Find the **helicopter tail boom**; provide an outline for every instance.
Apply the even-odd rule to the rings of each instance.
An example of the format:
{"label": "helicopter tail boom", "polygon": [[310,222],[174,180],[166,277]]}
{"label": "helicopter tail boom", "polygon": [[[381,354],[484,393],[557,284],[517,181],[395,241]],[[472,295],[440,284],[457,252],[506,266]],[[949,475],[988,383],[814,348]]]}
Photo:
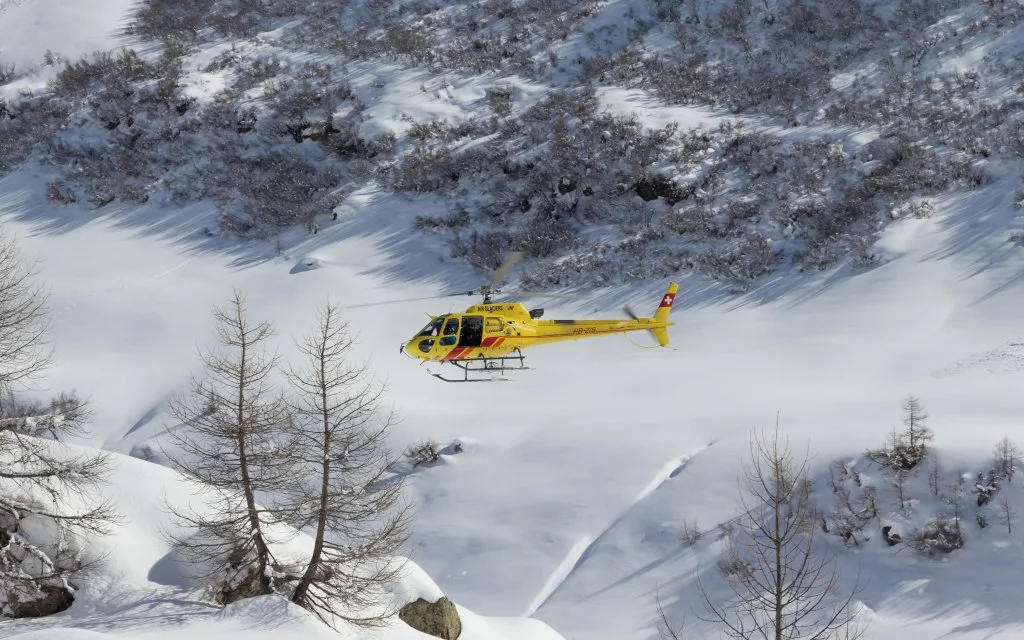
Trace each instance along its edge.
{"label": "helicopter tail boom", "polygon": [[[656,323],[670,326],[668,320],[678,289],[678,283],[670,283],[668,288],[653,316]],[[660,327],[652,329],[652,333],[658,342],[660,346],[668,346],[669,342],[669,336],[666,327]]]}

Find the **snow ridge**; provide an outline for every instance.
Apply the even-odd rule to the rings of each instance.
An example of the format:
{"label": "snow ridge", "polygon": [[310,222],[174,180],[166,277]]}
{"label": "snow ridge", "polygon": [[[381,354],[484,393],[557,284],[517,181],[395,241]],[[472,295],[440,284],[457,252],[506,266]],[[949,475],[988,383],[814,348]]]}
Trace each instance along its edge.
{"label": "snow ridge", "polygon": [[558,590],[587,558],[594,547],[604,536],[626,518],[630,511],[668,481],[679,475],[696,455],[713,445],[713,441],[707,445],[671,460],[653,477],[651,481],[637,496],[609,525],[605,527],[594,537],[584,536],[573,545],[563,560],[550,575],[544,585],[533,599],[523,614],[524,618],[533,616]]}

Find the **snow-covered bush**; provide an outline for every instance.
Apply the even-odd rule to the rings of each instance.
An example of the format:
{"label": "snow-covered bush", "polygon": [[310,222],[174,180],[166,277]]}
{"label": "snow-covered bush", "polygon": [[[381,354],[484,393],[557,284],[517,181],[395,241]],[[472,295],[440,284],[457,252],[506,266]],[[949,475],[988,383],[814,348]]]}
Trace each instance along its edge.
{"label": "snow-covered bush", "polygon": [[947,554],[962,548],[965,543],[965,538],[957,520],[945,517],[938,517],[933,519],[924,527],[906,536],[903,541],[909,547],[930,556],[938,554]]}
{"label": "snow-covered bush", "polygon": [[680,539],[684,546],[693,546],[703,538],[703,533],[699,527],[699,523],[695,520],[688,520],[683,523],[680,533]]}
{"label": "snow-covered bush", "polygon": [[910,396],[904,400],[902,407],[904,413],[903,422],[906,428],[901,432],[892,431],[885,446],[881,449],[867,452],[868,457],[888,470],[895,472],[913,472],[929,453],[929,446],[934,436],[927,424],[928,417],[917,397]]}
{"label": "snow-covered bush", "polygon": [[877,492],[874,486],[861,486],[859,475],[856,469],[851,469],[841,460],[836,460],[829,468],[828,484],[834,495],[834,507],[823,519],[824,532],[839,536],[847,546],[859,546],[870,538],[861,533],[867,525],[878,517]]}
{"label": "snow-covered bush", "polygon": [[62,611],[72,604],[79,579],[99,558],[89,550],[85,534],[105,532],[114,515],[110,506],[95,495],[94,490],[103,481],[108,468],[107,456],[71,453],[59,440],[79,431],[88,415],[83,402],[74,395],[62,395],[47,406],[39,404],[20,405],[9,395],[0,411],[0,616],[19,617],[38,617]]}
{"label": "snow-covered bush", "polygon": [[56,181],[48,183],[47,190],[49,199],[53,201],[65,204],[70,204],[77,201],[77,197],[71,187],[62,181]]}
{"label": "snow-covered bush", "polygon": [[977,475],[974,487],[972,491],[976,496],[977,506],[981,507],[989,503],[998,490],[999,486],[994,470],[990,470],[987,475],[979,471]]}
{"label": "snow-covered bush", "polygon": [[441,454],[440,445],[435,441],[431,439],[427,439],[413,444],[406,449],[405,456],[412,464],[415,467],[433,464],[439,460]]}

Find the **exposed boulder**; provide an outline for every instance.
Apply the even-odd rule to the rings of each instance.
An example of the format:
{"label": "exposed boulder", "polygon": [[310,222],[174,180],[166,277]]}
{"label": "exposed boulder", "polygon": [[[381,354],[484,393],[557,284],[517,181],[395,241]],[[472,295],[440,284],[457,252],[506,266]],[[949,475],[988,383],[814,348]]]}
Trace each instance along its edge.
{"label": "exposed boulder", "polygon": [[420,598],[402,607],[398,614],[400,619],[411,627],[426,634],[446,640],[456,640],[461,635],[461,621],[454,603],[442,595],[437,601],[432,603]]}
{"label": "exposed boulder", "polygon": [[891,532],[892,528],[891,524],[882,528],[882,532],[883,538],[890,546],[894,546],[898,544],[902,541],[900,534]]}
{"label": "exposed boulder", "polygon": [[64,611],[70,607],[74,599],[73,595],[69,590],[59,586],[41,586],[41,595],[38,599],[23,601],[9,601],[10,617],[15,618],[30,618],[47,616]]}
{"label": "exposed boulder", "polygon": [[649,201],[659,198],[664,198],[668,204],[674,204],[686,198],[685,195],[674,185],[672,181],[665,177],[660,175],[653,175],[641,178],[634,187],[637,194],[645,201]]}

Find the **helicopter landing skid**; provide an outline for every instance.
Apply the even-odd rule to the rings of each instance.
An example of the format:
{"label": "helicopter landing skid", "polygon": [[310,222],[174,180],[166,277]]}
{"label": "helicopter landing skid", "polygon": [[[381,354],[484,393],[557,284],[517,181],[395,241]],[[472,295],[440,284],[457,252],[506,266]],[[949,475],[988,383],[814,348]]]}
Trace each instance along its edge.
{"label": "helicopter landing skid", "polygon": [[443,381],[456,383],[471,382],[510,381],[506,378],[492,375],[510,371],[528,370],[530,367],[525,366],[525,358],[517,348],[514,355],[495,357],[482,357],[453,360],[447,363],[462,369],[464,373],[462,379],[456,379],[445,377],[439,373],[432,373],[432,375]]}

